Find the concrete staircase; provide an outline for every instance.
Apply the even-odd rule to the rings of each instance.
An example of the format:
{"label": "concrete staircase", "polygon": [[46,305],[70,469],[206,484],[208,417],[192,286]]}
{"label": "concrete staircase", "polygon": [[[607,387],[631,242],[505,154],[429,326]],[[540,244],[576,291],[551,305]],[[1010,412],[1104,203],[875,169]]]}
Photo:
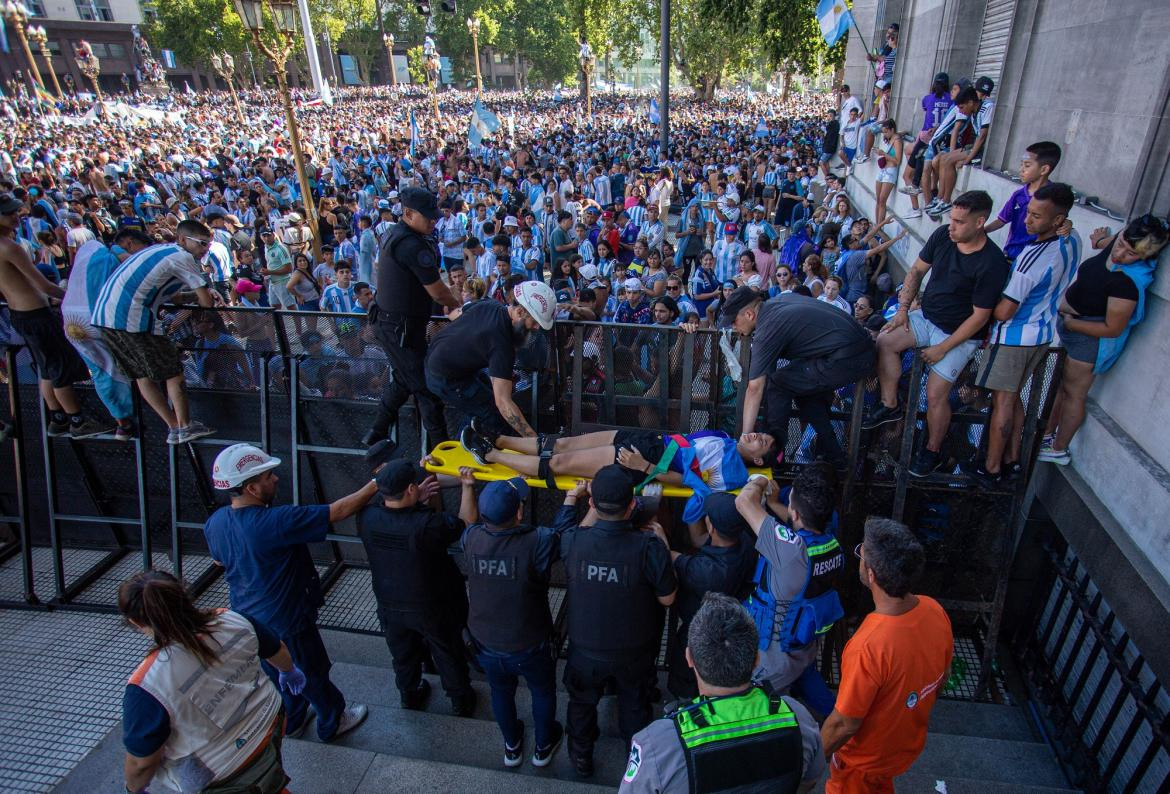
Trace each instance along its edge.
{"label": "concrete staircase", "polygon": [[[349,792],[439,792],[514,793],[519,786],[528,792],[585,793],[615,789],[625,768],[626,751],[617,730],[616,706],[611,697],[602,702],[595,778],[584,782],[575,778],[563,744],[550,767],[539,770],[528,764],[532,739],[529,697],[522,685],[517,695],[519,713],[527,724],[525,764],[513,771],[502,767],[502,739],[492,719],[486,682],[474,683],[480,699],[473,719],[454,717],[436,677],[428,676],[434,689],[426,712],[400,710],[386,646],[380,637],[329,631],[324,634],[334,662],[333,678],[348,700],[369,705],[368,721],[330,746],[321,744],[314,737],[285,742],[285,766],[293,780],[289,788],[297,794],[329,794]],[[1048,747],[1039,740],[1022,708],[940,700],[935,709],[927,747],[912,771],[897,781],[897,792],[947,792],[951,794],[1053,794],[1070,790]],[[119,726],[84,760],[57,790],[82,794],[120,790],[122,753]],[[563,693],[557,714],[564,715]]]}

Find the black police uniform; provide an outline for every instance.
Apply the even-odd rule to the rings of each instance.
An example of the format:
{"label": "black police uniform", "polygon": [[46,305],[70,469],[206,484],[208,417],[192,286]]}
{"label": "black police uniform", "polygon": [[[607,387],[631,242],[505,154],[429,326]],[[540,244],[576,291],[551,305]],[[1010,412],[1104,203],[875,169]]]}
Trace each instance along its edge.
{"label": "black police uniform", "polygon": [[656,598],[670,595],[676,588],[676,579],[667,548],[651,533],[637,530],[628,520],[616,521],[599,520],[592,527],[580,527],[562,535],[562,555],[566,569],[570,649],[563,680],[568,693],[567,730],[571,757],[591,759],[597,735],[597,705],[609,680],[615,681],[619,702],[619,726],[626,743],[651,720],[651,692],[656,674],[655,662],[660,642],[663,608]]}
{"label": "black police uniform", "polygon": [[463,579],[447,548],[459,539],[466,525],[460,518],[420,505],[404,508],[390,508],[374,503],[359,513],[358,530],[369,560],[380,625],[393,658],[396,682],[405,706],[417,706],[423,662],[429,648],[446,692],[455,702],[473,697],[462,634],[468,608]]}
{"label": "black police uniform", "polygon": [[710,539],[693,554],[680,556],[674,560],[674,567],[678,580],[678,593],[674,607],[679,623],[671,648],[670,665],[667,682],[668,689],[675,697],[692,699],[699,694],[695,677],[685,658],[690,623],[700,607],[706,592],[719,592],[738,599],[745,598],[750,592],[757,556],[753,544],[742,534],[737,545],[724,547],[711,545]]}
{"label": "black police uniform", "polygon": [[423,361],[427,348],[427,325],[433,309],[433,300],[425,287],[440,280],[439,251],[435,241],[414,231],[403,221],[394,226],[381,247],[378,261],[376,302],[370,318],[376,337],[386,353],[393,369],[393,375],[384,390],[370,437],[375,440],[387,437],[391,426],[396,423],[399,411],[411,395],[415,396],[431,445],[448,439],[448,435],[441,402],[426,388]]}

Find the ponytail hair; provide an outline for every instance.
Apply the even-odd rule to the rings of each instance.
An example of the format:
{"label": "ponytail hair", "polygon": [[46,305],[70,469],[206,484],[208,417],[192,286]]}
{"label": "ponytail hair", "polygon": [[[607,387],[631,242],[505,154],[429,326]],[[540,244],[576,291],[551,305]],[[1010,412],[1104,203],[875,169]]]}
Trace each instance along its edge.
{"label": "ponytail hair", "polygon": [[205,666],[210,666],[218,660],[218,652],[213,648],[208,635],[216,616],[215,610],[202,610],[197,607],[182,583],[171,574],[163,571],[149,570],[136,574],[122,583],[118,591],[118,608],[124,619],[151,631],[157,648],[161,649],[174,645],[181,646],[196,657]]}

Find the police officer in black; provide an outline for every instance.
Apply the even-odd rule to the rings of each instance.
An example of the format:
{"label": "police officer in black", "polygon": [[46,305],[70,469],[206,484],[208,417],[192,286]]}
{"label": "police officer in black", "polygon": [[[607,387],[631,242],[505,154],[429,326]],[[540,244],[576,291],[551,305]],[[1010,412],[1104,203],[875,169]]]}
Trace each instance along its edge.
{"label": "police officer in black", "polygon": [[395,224],[381,246],[377,268],[377,290],[375,307],[371,309],[369,321],[392,366],[393,374],[385,388],[374,424],[363,439],[367,446],[389,436],[391,427],[396,424],[399,411],[411,395],[415,396],[431,445],[448,438],[441,402],[426,387],[423,366],[427,345],[427,327],[434,303],[453,309],[461,305],[460,296],[454,296],[440,277],[438,247],[432,236],[439,211],[434,195],[422,188],[406,188],[400,196],[404,213],[401,222]]}
{"label": "police officer in black", "polygon": [[488,483],[478,497],[479,523],[472,523],[464,533],[462,544],[468,576],[470,610],[467,627],[478,650],[477,658],[491,686],[492,710],[504,738],[504,762],[506,767],[518,767],[523,761],[524,723],[517,718],[515,694],[519,676],[525,679],[531,695],[534,730],[533,766],[547,767],[564,734],[563,726],[556,719],[556,664],[554,648],[550,640],[554,628],[547,595],[551,568],[560,557],[559,532],[575,526],[577,499],[588,491],[583,480],[568,494],[551,527],[533,527],[524,523],[524,502],[530,490],[523,477]]}
{"label": "police officer in black", "polygon": [[737,510],[733,493],[717,492],[709,495],[704,502],[705,520],[691,526],[691,540],[696,550],[692,555],[671,551],[678,582],[678,594],[674,609],[680,622],[671,647],[670,666],[667,682],[668,689],[675,697],[693,699],[698,693],[695,677],[685,658],[689,625],[707,592],[719,592],[742,600],[750,593],[757,555],[755,551],[750,527]]}
{"label": "police officer in black", "polygon": [[598,735],[597,706],[608,681],[615,683],[619,702],[619,726],[626,743],[650,721],[652,690],[664,608],[674,602],[677,584],[666,543],[649,531],[640,530],[630,522],[637,504],[628,471],[616,463],[602,468],[591,482],[591,504],[597,520],[590,526],[576,528],[562,534],[561,551],[567,577],[569,656],[563,679],[568,694],[567,725],[571,761],[578,776],[589,777],[593,775],[593,749]]}
{"label": "police officer in black", "polygon": [[369,560],[378,617],[390,651],[403,709],[422,710],[429,696],[431,687],[422,677],[423,661],[429,651],[456,716],[472,716],[477,698],[471,686],[462,633],[468,608],[463,578],[447,549],[458,540],[475,513],[474,475],[470,469],[461,469],[462,500],[459,517],[441,511],[438,479],[409,460],[395,459],[384,465],[375,476],[380,500],[370,504],[358,515],[358,531]]}

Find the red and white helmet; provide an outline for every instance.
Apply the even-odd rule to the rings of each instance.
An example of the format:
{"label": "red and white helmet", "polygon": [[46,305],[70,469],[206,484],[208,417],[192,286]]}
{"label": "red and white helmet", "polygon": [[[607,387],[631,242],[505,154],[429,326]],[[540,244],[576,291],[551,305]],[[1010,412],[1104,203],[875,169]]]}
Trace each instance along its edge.
{"label": "red and white helmet", "polygon": [[526,281],[514,287],[514,296],[518,304],[528,312],[545,331],[551,329],[554,323],[556,308],[556,299],[555,294],[549,286],[543,282],[537,281]]}
{"label": "red and white helmet", "polygon": [[236,488],[252,477],[279,466],[282,460],[268,454],[259,448],[250,444],[240,443],[225,448],[217,456],[213,464],[212,481],[214,488],[221,490]]}

